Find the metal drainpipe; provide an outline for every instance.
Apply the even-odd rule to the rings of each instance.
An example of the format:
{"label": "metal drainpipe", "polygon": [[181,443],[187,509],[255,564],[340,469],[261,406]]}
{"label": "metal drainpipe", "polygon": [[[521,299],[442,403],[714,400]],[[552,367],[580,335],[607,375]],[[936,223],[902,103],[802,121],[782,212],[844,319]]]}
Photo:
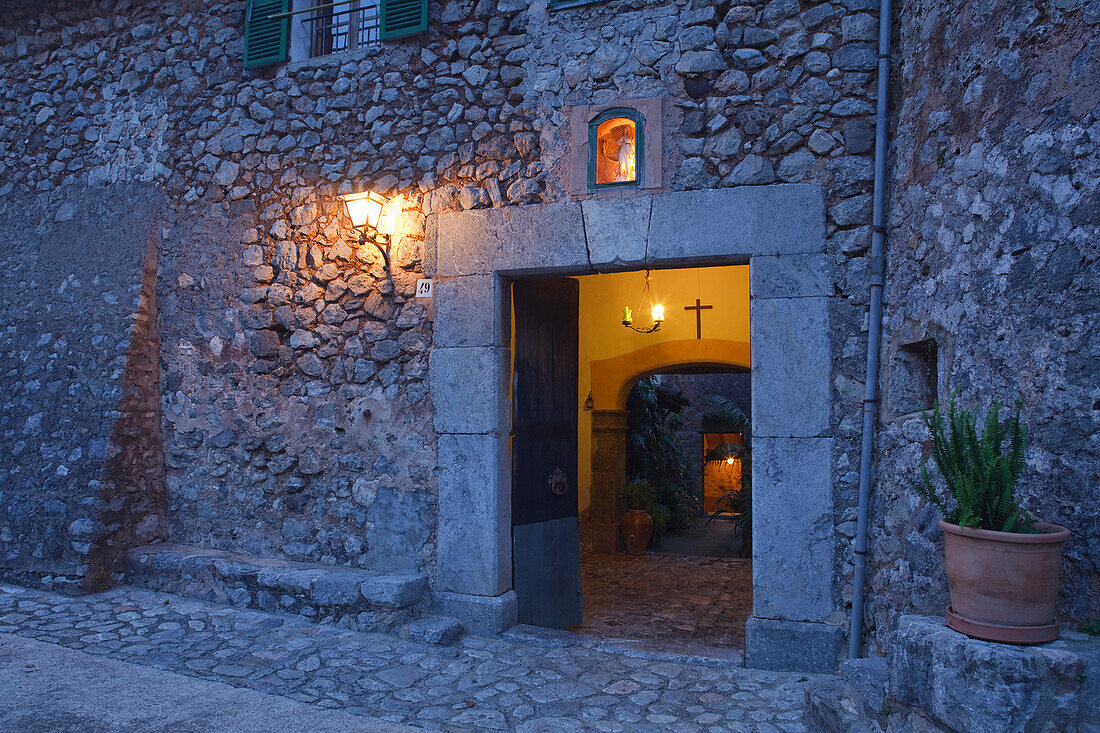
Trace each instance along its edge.
{"label": "metal drainpipe", "polygon": [[887,160],[888,95],[892,0],[880,0],[879,38],[872,239],[870,263],[870,308],[863,417],[857,530],[854,561],[855,567],[848,658],[859,658],[862,626],[870,502],[876,409],[878,405],[879,373],[879,357],[882,321],[882,295],[884,283],[885,223]]}

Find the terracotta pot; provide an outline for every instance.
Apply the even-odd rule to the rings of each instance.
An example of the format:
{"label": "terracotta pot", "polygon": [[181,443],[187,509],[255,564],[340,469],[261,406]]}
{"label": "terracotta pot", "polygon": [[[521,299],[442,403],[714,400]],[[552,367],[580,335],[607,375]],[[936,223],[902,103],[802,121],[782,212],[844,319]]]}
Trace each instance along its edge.
{"label": "terracotta pot", "polygon": [[1055,621],[1055,604],[1058,592],[1062,547],[1070,532],[1065,527],[1037,522],[1036,527],[1044,531],[1038,534],[1019,534],[961,527],[942,520],[938,523],[945,536],[945,565],[951,600],[946,616],[948,626],[974,638],[1014,644],[1034,644],[1052,641],[1058,637],[1059,628]]}
{"label": "terracotta pot", "polygon": [[634,555],[643,555],[652,535],[653,521],[646,511],[634,509],[627,512],[620,522],[620,529],[627,554]]}

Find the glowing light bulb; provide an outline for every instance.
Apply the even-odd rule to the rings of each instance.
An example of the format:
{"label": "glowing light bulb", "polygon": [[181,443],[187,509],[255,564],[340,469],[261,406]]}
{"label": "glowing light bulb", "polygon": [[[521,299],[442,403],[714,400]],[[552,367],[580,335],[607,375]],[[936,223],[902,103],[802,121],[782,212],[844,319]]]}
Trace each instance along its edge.
{"label": "glowing light bulb", "polygon": [[734,464],[735,460],[733,457],[728,457],[726,461],[727,463],[731,465]]}
{"label": "glowing light bulb", "polygon": [[665,318],[664,309],[663,305],[658,304],[653,306],[651,314],[652,314],[652,319],[655,323],[659,323],[663,322]]}

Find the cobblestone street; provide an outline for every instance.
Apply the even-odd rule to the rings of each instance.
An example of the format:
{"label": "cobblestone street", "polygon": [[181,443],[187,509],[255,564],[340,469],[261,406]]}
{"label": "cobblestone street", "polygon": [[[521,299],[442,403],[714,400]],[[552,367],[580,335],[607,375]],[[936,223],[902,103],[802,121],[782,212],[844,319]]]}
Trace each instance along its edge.
{"label": "cobblestone street", "polygon": [[173,596],[124,588],[78,598],[0,585],[0,631],[124,661],[273,694],[330,708],[435,730],[604,731],[746,731],[799,733],[804,730],[804,688],[811,676],[658,661],[651,656],[596,649],[599,640],[587,638],[571,645],[466,637],[451,647],[436,647],[387,635],[355,632],[315,624],[292,616],[227,608]]}

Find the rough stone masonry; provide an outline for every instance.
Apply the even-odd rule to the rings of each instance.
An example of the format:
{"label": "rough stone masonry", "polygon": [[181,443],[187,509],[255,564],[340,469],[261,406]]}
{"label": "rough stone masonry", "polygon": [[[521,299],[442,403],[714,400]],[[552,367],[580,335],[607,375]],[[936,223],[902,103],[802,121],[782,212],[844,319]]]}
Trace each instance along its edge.
{"label": "rough stone masonry", "polygon": [[[566,201],[569,188],[569,106],[663,97],[663,180],[668,190],[817,182],[826,192],[828,251],[836,272],[830,300],[836,557],[834,604],[848,605],[862,390],[878,4],[872,0],[736,2],[612,0],[563,11],[517,0],[432,2],[427,34],[348,55],[243,72],[244,2],[102,0],[81,5],[53,0],[8,4],[0,29],[0,191],[3,228],[0,436],[0,566],[5,577],[70,589],[111,579],[125,546],[157,539],[233,552],[401,573],[434,573],[437,445],[425,376],[435,313],[412,295],[415,280],[434,268],[425,223],[439,212]],[[1097,612],[1096,355],[1096,177],[1096,0],[969,7],[961,26],[950,3],[899,3],[886,375],[889,384],[898,345],[930,335],[947,343],[942,382],[1024,393],[1035,430],[1029,470],[1056,490],[1035,507],[1073,528],[1062,610],[1069,618]],[[911,417],[888,424],[881,441],[870,633],[914,603],[922,608],[944,603],[928,517],[904,481],[925,438]],[[374,254],[359,250],[335,195],[367,185],[403,196],[391,284]],[[1035,88],[1026,106],[1008,92]],[[130,474],[117,470],[125,450]]]}

